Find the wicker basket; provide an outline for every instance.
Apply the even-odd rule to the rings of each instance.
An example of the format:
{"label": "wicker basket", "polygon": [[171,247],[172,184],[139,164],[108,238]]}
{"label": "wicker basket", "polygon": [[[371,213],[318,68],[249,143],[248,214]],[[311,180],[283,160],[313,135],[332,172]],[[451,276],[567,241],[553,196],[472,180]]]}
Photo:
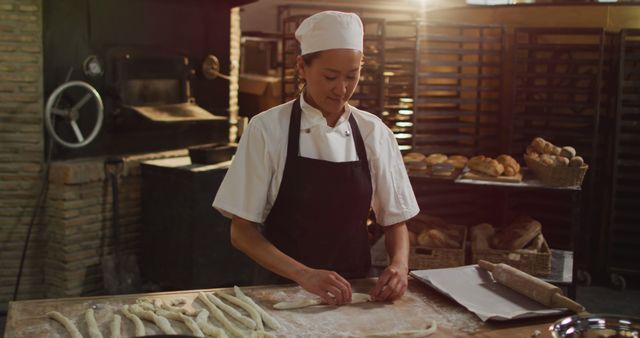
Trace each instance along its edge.
{"label": "wicker basket", "polygon": [[477,264],[480,259],[494,263],[505,263],[529,274],[537,276],[548,276],[551,272],[551,253],[546,240],[543,240],[542,246],[539,252],[535,252],[513,251],[492,249],[479,251],[471,249],[472,257],[471,259],[473,264]]}
{"label": "wicker basket", "polygon": [[467,228],[459,225],[451,225],[449,226],[459,228],[463,235],[462,240],[461,247],[456,249],[446,248],[432,248],[425,246],[413,246],[410,248],[409,263],[409,269],[414,270],[430,269],[454,267],[465,265],[465,256],[467,232]]}
{"label": "wicker basket", "polygon": [[577,186],[581,186],[583,180],[588,169],[588,165],[584,164],[582,167],[560,166],[548,166],[535,159],[534,159],[526,155],[524,157],[527,166],[542,183],[549,186],[560,187]]}

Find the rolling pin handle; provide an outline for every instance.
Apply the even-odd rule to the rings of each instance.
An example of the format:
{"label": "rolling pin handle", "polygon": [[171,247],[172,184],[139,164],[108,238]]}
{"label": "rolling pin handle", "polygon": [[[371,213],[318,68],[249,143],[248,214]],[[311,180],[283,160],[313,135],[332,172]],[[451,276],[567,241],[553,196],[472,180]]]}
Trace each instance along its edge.
{"label": "rolling pin handle", "polygon": [[586,312],[585,308],[580,304],[567,297],[566,297],[559,293],[555,293],[552,298],[552,303],[554,307],[563,307],[568,309],[577,314]]}
{"label": "rolling pin handle", "polygon": [[478,263],[479,266],[484,269],[491,272],[493,271],[496,265],[493,263],[483,260],[479,260]]}

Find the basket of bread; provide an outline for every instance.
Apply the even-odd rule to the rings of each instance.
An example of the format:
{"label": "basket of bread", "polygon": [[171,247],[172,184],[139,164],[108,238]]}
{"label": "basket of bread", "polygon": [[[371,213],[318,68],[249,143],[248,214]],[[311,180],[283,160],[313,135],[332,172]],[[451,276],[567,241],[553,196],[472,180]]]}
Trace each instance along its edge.
{"label": "basket of bread", "polygon": [[482,180],[513,182],[519,182],[523,179],[520,170],[521,168],[518,162],[512,157],[505,154],[503,154],[496,157],[495,159],[484,155],[480,155],[470,158],[467,164],[469,170],[463,174],[463,178]]}
{"label": "basket of bread", "polygon": [[551,271],[551,255],[549,247],[542,234],[541,223],[529,217],[522,216],[517,218],[508,226],[498,229],[487,223],[479,224],[470,228],[471,246],[471,259],[473,264],[481,260],[497,263],[505,263],[530,274],[538,276],[548,276]]}
{"label": "basket of bread", "polygon": [[453,267],[465,265],[465,254],[467,227],[460,225],[449,224],[440,218],[422,214],[420,214],[406,222],[409,229],[410,245],[409,268],[413,270]]}
{"label": "basket of bread", "polygon": [[576,150],[570,146],[559,147],[540,137],[536,137],[526,149],[524,157],[527,166],[542,183],[549,186],[563,187],[572,186],[580,186],[588,169],[588,165],[584,161],[582,157],[576,155]]}
{"label": "basket of bread", "polygon": [[411,173],[424,174],[437,177],[454,177],[466,165],[468,160],[467,157],[460,155],[454,155],[450,156],[439,153],[435,153],[427,155],[417,152],[410,152],[403,156],[403,159],[408,172]]}

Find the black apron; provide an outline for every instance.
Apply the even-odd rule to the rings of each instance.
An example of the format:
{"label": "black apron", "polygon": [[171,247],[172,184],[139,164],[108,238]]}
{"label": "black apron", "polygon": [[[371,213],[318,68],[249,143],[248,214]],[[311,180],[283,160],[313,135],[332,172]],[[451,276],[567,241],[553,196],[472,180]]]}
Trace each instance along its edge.
{"label": "black apron", "polygon": [[[365,277],[369,271],[371,262],[366,221],[369,213],[372,196],[371,178],[364,143],[352,113],[349,119],[358,157],[358,161],[344,162],[333,162],[307,158],[299,156],[299,146],[301,117],[300,98],[294,101],[289,125],[287,155],[283,176],[276,200],[264,223],[265,237],[280,250],[300,262],[312,268],[335,271],[347,279]],[[266,284],[291,282],[263,269],[261,273],[256,274],[258,284]]]}

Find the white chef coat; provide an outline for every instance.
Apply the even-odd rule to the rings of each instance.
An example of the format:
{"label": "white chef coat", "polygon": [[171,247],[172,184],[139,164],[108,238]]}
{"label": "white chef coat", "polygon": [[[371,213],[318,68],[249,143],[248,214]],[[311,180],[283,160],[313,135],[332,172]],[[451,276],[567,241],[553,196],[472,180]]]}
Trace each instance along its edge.
{"label": "white chef coat", "polygon": [[[405,169],[396,139],[389,128],[376,116],[346,104],[344,113],[333,128],[327,125],[327,121],[319,110],[306,103],[302,94],[300,100],[301,107],[300,156],[309,158],[335,162],[357,161],[357,155],[353,136],[348,119],[353,113],[364,142],[370,168],[373,192],[371,204],[378,223],[385,226],[405,221],[418,214],[419,208]],[[275,202],[281,183],[287,155],[288,133],[293,100],[258,114],[252,118],[242,136],[235,156],[213,202],[213,206],[228,218],[234,215],[259,224],[264,222]]]}

